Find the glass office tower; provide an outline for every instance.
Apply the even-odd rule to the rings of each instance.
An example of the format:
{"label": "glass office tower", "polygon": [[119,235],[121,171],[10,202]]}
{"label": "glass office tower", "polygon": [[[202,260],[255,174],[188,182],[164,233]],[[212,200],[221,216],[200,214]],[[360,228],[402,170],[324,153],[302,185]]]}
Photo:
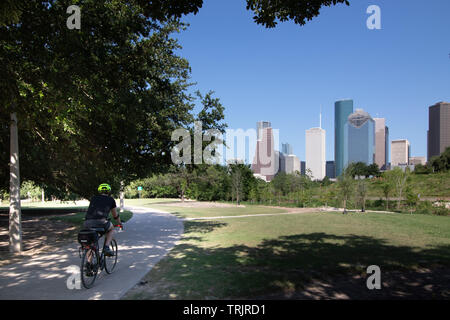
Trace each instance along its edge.
{"label": "glass office tower", "polygon": [[282,143],[282,153],[286,155],[290,155],[293,154],[293,150],[292,146],[288,143]]}
{"label": "glass office tower", "polygon": [[344,166],[344,131],[349,115],[353,113],[353,100],[348,99],[346,100],[340,100],[335,102],[335,171],[336,169],[335,176],[338,177],[342,173]]}
{"label": "glass office tower", "polygon": [[373,164],[375,160],[375,122],[368,113],[361,109],[356,109],[356,111],[349,116],[344,131],[344,168],[348,166],[351,163],[362,162],[368,165]]}

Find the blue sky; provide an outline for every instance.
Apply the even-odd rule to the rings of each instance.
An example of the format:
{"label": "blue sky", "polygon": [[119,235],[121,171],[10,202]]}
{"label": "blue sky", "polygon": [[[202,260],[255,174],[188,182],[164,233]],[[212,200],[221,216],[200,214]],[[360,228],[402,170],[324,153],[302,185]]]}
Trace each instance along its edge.
{"label": "blue sky", "polygon": [[[322,104],[322,126],[326,131],[326,159],[332,161],[334,157],[334,101],[348,97],[354,100],[355,108],[362,108],[375,117],[386,117],[391,140],[405,138],[411,142],[412,156],[426,156],[428,120],[428,106],[440,101],[450,101],[450,0],[371,0],[350,0],[351,6],[340,5],[322,9],[320,15],[302,27],[291,22],[281,23],[274,29],[267,29],[253,22],[251,12],[245,10],[245,0],[204,0],[204,4],[197,15],[186,16],[183,20],[191,25],[177,36],[183,48],[178,53],[189,60],[192,70],[192,80],[198,83],[194,89],[199,89],[203,92],[213,89],[225,107],[226,122],[233,129],[254,129],[258,120],[272,121],[272,127],[280,129],[280,142],[288,142],[293,146],[294,152],[303,161],[305,157],[305,130],[319,125],[319,111]],[[378,5],[381,9],[381,30],[369,30],[366,26],[366,20],[370,15],[365,12],[369,5]]]}

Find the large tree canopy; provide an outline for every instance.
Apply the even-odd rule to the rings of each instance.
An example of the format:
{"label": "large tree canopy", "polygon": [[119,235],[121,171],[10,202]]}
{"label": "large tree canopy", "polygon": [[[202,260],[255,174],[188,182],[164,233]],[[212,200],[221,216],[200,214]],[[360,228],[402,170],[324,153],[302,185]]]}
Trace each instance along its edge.
{"label": "large tree canopy", "polygon": [[[324,6],[330,6],[342,3],[349,5],[349,0],[246,0],[246,8],[254,13],[253,18],[255,22],[268,28],[274,28],[279,20],[281,22],[292,20],[297,24],[302,25],[319,15],[320,9]],[[196,14],[203,5],[203,0],[143,0],[129,1],[123,0],[124,3],[134,3],[139,5],[142,9],[145,16],[162,22],[172,18],[179,18],[185,15],[192,13]],[[0,25],[14,22],[18,22],[23,11],[23,3],[31,0],[2,0],[0,3]],[[52,3],[53,1],[44,1]]]}
{"label": "large tree canopy", "polygon": [[[19,143],[21,150],[21,176],[39,183],[50,184],[72,191],[84,196],[90,195],[100,181],[108,181],[117,186],[120,180],[128,180],[149,172],[159,172],[170,164],[171,132],[181,126],[188,127],[193,120],[193,98],[187,92],[190,68],[187,61],[174,53],[180,47],[170,35],[185,27],[174,19],[162,23],[146,18],[141,7],[132,2],[88,0],[79,3],[82,10],[82,30],[69,30],[66,26],[68,1],[34,2],[22,3],[20,23],[0,27],[0,57],[2,76],[0,81],[1,149],[0,174],[3,188],[7,187],[9,144],[9,112],[17,112],[19,120]],[[220,108],[220,115],[213,114],[212,126],[224,118]]]}

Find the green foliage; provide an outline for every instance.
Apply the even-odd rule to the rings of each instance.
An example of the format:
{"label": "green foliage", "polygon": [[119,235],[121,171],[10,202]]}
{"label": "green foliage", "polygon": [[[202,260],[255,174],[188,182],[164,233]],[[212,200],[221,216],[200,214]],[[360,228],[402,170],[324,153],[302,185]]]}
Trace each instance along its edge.
{"label": "green foliage", "polygon": [[431,167],[427,165],[417,164],[416,166],[415,164],[414,172],[412,173],[417,174],[428,174],[433,172],[432,168]]}
{"label": "green foliage", "polygon": [[31,199],[36,200],[41,199],[42,193],[42,188],[36,185],[31,181],[23,181],[21,185],[20,191],[20,195],[21,199]]}
{"label": "green foliage", "polygon": [[358,180],[356,186],[357,184],[356,192],[357,198],[357,202],[360,206],[361,207],[361,211],[364,212],[366,207],[366,203],[367,193],[368,192],[367,187],[367,182],[363,179],[359,180]]}
{"label": "green foliage", "polygon": [[435,215],[442,216],[446,216],[450,215],[450,210],[442,206],[436,206],[438,207],[433,207],[433,209],[431,211],[432,214]]}
{"label": "green foliage", "polygon": [[230,178],[227,172],[227,168],[223,166],[217,165],[209,166],[211,165],[200,165],[195,171],[195,177],[189,187],[188,192],[189,196],[198,200],[213,201],[224,200],[228,200],[230,193]]}
{"label": "green foliage", "polygon": [[276,1],[258,0],[247,0],[247,10],[251,10],[254,14],[253,18],[255,22],[264,26],[267,28],[273,28],[277,25],[278,21],[283,22],[291,20],[296,24],[303,25],[308,21],[319,15],[320,9],[324,6],[336,5],[338,3],[350,4],[348,0],[328,0],[306,1],[302,1],[280,0]]}
{"label": "green foliage", "polygon": [[[142,7],[135,2],[85,0],[79,3],[83,16],[81,30],[69,30],[65,25],[67,2],[55,1],[50,5],[37,1],[25,1],[21,8],[21,23],[0,27],[3,36],[0,42],[0,50],[2,74],[0,81],[0,176],[3,188],[8,184],[9,112],[16,111],[18,116],[21,177],[39,184],[45,184],[89,198],[95,192],[97,184],[106,181],[117,191],[121,181],[127,182],[147,175],[167,171],[171,163],[170,151],[173,144],[171,134],[174,129],[191,125],[195,118],[192,112],[196,98],[187,93],[190,68],[186,60],[176,55],[179,45],[172,35],[186,27],[177,20],[167,19],[162,24],[146,17]],[[211,128],[223,129],[223,108],[210,91],[205,97],[198,96],[206,105],[199,116]],[[186,5],[180,12],[190,11],[191,6]]]}
{"label": "green foliage", "polygon": [[444,152],[440,155],[432,158],[429,162],[429,166],[431,167],[434,172],[442,172],[450,170],[450,147],[447,147]]}
{"label": "green foliage", "polygon": [[167,180],[169,176],[165,175],[158,176],[153,176],[148,178],[136,180],[132,182],[127,186],[125,188],[125,197],[130,198],[138,198],[139,194],[138,187],[142,187],[141,196],[143,198],[173,198],[178,196],[176,188],[169,184]]}
{"label": "green foliage", "polygon": [[409,186],[406,191],[406,204],[411,207],[415,207],[418,203],[420,200],[417,193],[415,193]]}
{"label": "green foliage", "polygon": [[369,165],[367,165],[363,162],[358,162],[354,163],[350,163],[347,168],[348,172],[352,177],[361,176],[367,177],[371,176],[375,176],[377,177],[381,175],[378,165],[376,163]]}
{"label": "green foliage", "polygon": [[337,187],[340,193],[341,198],[343,202],[344,209],[344,213],[346,211],[347,207],[347,203],[352,196],[354,192],[354,180],[352,174],[355,172],[350,168],[346,168],[341,176],[338,177],[337,183]]}

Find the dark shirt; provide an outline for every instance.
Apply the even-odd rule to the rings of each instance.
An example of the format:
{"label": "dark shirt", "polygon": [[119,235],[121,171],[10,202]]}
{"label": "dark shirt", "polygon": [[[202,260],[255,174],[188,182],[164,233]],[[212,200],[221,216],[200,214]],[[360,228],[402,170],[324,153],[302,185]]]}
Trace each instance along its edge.
{"label": "dark shirt", "polygon": [[111,197],[107,195],[97,195],[92,197],[90,204],[85,217],[85,220],[100,219],[107,219],[111,209],[116,208],[116,204],[115,200]]}

